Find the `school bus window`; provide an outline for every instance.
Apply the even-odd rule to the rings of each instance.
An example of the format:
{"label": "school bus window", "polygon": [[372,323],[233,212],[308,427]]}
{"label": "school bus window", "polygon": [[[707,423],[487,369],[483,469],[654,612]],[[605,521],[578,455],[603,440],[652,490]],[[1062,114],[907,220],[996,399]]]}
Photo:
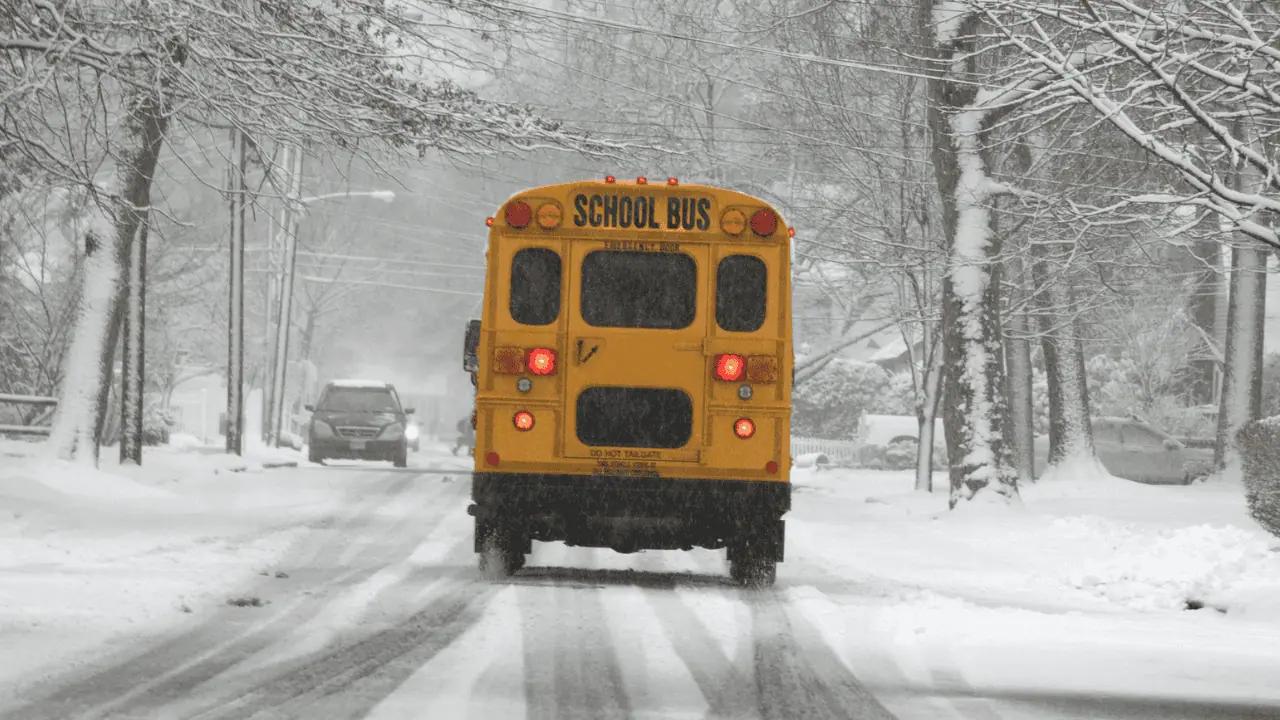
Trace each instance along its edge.
{"label": "school bus window", "polygon": [[693,258],[681,253],[617,251],[596,251],[587,255],[582,264],[580,308],[584,321],[591,326],[662,329],[678,329],[688,327],[696,316],[697,270]]}
{"label": "school bus window", "polygon": [[690,439],[692,428],[692,400],[686,393],[677,389],[622,387],[591,387],[580,393],[576,404],[577,434],[581,442],[590,446],[630,447],[635,448],[676,448],[684,446]]}
{"label": "school bus window", "polygon": [[509,309],[512,317],[518,323],[526,325],[547,325],[553,323],[559,315],[561,288],[561,258],[555,251],[544,248],[525,248],[515,254],[512,261]]}
{"label": "school bus window", "polygon": [[758,330],[763,324],[766,310],[767,272],[765,263],[756,257],[747,255],[732,255],[722,259],[717,269],[716,290],[716,321],[718,326],[726,331],[749,332]]}

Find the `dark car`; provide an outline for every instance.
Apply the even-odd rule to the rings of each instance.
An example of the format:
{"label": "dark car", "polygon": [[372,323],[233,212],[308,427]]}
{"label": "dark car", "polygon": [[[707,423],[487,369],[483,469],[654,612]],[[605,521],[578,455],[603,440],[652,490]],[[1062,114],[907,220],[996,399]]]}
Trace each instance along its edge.
{"label": "dark car", "polygon": [[[1187,484],[1212,472],[1213,448],[1188,447],[1185,443],[1147,423],[1133,418],[1101,417],[1092,421],[1095,450],[1099,459],[1108,472],[1115,476],[1146,484]],[[1044,470],[1048,453],[1048,439],[1044,435],[1036,438],[1034,446],[1037,473]]]}
{"label": "dark car", "polygon": [[309,461],[318,463],[327,458],[360,459],[391,461],[396,467],[406,467],[409,441],[406,436],[406,428],[410,425],[407,416],[413,413],[413,408],[403,408],[394,387],[386,382],[357,380],[337,380],[324,386],[317,404],[305,406],[312,414],[309,430]]}

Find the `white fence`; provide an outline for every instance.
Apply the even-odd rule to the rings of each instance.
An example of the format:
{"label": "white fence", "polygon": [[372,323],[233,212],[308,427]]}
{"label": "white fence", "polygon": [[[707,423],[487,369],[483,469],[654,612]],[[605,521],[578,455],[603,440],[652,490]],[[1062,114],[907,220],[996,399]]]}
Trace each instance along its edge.
{"label": "white fence", "polygon": [[857,443],[853,441],[847,441],[815,438],[793,437],[791,439],[791,454],[793,458],[812,453],[821,453],[826,455],[832,465],[849,467],[857,465]]}
{"label": "white fence", "polygon": [[50,431],[49,422],[58,402],[55,397],[6,394],[0,394],[0,404],[16,406],[35,406],[41,408],[40,412],[32,414],[27,421],[21,424],[7,422],[7,420],[19,420],[23,418],[24,414],[18,411],[11,411],[0,413],[0,434],[7,435],[48,435]]}

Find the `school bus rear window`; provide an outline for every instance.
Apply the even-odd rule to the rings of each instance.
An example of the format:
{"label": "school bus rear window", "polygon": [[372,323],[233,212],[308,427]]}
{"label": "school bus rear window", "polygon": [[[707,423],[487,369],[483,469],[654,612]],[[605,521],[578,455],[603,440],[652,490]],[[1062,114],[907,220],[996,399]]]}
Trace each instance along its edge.
{"label": "school bus rear window", "polygon": [[543,248],[527,248],[519,251],[513,256],[511,272],[510,301],[509,307],[512,318],[518,323],[528,325],[547,325],[555,322],[559,314],[561,289],[561,258],[554,250]]}
{"label": "school bus rear window", "polygon": [[763,325],[766,308],[767,274],[765,263],[757,257],[746,255],[732,255],[722,259],[717,269],[716,290],[716,315],[717,325],[724,330],[739,332],[754,332]]}
{"label": "school bus rear window", "polygon": [[584,321],[591,326],[632,328],[677,329],[688,327],[696,316],[697,272],[693,258],[681,253],[614,251],[596,251],[587,255],[582,264],[580,307]]}

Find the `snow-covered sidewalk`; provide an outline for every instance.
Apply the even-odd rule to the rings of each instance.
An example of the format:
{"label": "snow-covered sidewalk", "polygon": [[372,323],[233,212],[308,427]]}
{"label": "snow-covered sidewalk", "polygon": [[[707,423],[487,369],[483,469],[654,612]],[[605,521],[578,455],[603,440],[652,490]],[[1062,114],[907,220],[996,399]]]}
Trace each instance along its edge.
{"label": "snow-covered sidewalk", "polygon": [[788,522],[787,597],[797,610],[812,618],[858,674],[906,718],[992,698],[1060,697],[1064,706],[1084,710],[1099,698],[1170,698],[1180,703],[1280,704],[1280,543],[1248,518],[1240,485],[1225,481],[1181,487],[1156,487],[1084,474],[1023,488],[1021,507],[946,509],[945,476],[937,475],[934,495],[913,493],[908,473],[854,471],[798,472],[794,515],[805,522]]}
{"label": "snow-covered sidewalk", "polygon": [[146,448],[143,467],[116,467],[111,448],[104,449],[102,470],[95,470],[42,457],[40,445],[0,440],[0,641],[7,661],[0,663],[0,695],[18,678],[68,670],[85,653],[118,636],[156,633],[229,600],[237,587],[245,587],[255,576],[275,573],[273,565],[305,532],[306,524],[332,511],[342,499],[342,491],[319,473],[277,472],[262,467],[292,460],[275,451],[241,459],[198,447]]}

